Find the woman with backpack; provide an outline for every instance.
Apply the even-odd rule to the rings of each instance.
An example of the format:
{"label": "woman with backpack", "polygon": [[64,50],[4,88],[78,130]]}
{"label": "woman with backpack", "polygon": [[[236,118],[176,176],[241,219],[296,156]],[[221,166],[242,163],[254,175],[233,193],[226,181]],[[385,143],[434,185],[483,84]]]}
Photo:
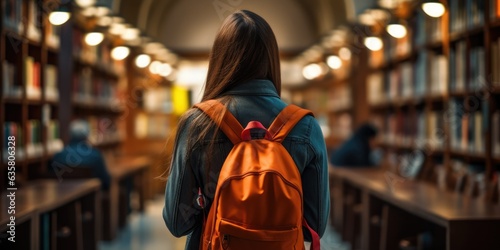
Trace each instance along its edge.
{"label": "woman with backpack", "polygon": [[183,115],[177,131],[171,163],[166,172],[168,176],[165,194],[164,220],[171,233],[177,237],[188,235],[186,249],[304,249],[304,241],[313,241],[313,248],[318,249],[319,238],[325,231],[330,204],[327,156],[325,144],[319,125],[310,112],[291,105],[287,106],[280,98],[281,86],[279,52],[273,31],[263,18],[252,12],[244,10],[233,13],[225,20],[216,37],[210,55],[208,73],[202,101]]}

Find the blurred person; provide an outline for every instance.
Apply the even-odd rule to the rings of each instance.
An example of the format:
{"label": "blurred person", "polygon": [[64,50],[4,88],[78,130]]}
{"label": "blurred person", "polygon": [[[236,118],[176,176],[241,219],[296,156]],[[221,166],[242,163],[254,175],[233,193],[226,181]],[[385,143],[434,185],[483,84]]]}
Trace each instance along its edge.
{"label": "blurred person", "polygon": [[90,127],[87,121],[83,120],[73,120],[70,125],[70,142],[64,147],[62,151],[54,155],[48,167],[57,175],[58,178],[64,178],[64,172],[72,172],[71,168],[90,168],[94,176],[100,179],[101,183],[101,188],[105,190],[109,189],[110,183],[110,176],[106,167],[105,159],[99,150],[95,148],[88,142],[88,138],[90,131]]}
{"label": "blurred person", "polygon": [[365,123],[356,130],[351,137],[331,153],[330,158],[330,162],[333,166],[340,167],[367,167],[379,165],[380,158],[378,150],[374,150],[376,146],[376,139],[378,131],[376,127],[369,123]]}

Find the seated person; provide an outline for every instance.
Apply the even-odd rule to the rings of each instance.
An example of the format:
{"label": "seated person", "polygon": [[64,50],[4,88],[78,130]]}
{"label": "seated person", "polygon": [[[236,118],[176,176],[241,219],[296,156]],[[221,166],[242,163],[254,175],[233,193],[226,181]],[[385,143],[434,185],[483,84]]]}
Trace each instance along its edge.
{"label": "seated person", "polygon": [[64,174],[72,172],[72,168],[90,168],[94,176],[100,179],[102,189],[106,190],[109,189],[110,181],[110,176],[106,167],[105,161],[100,151],[90,145],[87,140],[90,132],[90,128],[88,122],[84,120],[76,120],[70,123],[70,142],[62,151],[54,155],[49,165],[49,171],[52,171],[57,177],[60,180],[64,179]]}
{"label": "seated person", "polygon": [[333,166],[340,167],[366,167],[373,166],[378,164],[378,160],[374,160],[373,150],[376,144],[376,140],[377,130],[373,125],[366,123],[358,128],[351,137],[335,150],[331,153],[330,158],[330,162]]}

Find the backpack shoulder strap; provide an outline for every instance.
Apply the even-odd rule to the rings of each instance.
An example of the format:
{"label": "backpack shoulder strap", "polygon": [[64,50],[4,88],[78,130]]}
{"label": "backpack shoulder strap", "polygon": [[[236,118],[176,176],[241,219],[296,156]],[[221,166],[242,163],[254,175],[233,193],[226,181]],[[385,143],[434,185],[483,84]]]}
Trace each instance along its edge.
{"label": "backpack shoulder strap", "polygon": [[269,128],[269,131],[273,140],[281,143],[284,139],[297,123],[304,117],[308,115],[314,115],[311,111],[301,108],[295,105],[289,105],[283,109],[278,115]]}
{"label": "backpack shoulder strap", "polygon": [[217,100],[210,100],[194,105],[194,107],[199,109],[211,118],[231,141],[234,144],[241,142],[241,133],[243,130],[243,128],[239,122],[223,104]]}

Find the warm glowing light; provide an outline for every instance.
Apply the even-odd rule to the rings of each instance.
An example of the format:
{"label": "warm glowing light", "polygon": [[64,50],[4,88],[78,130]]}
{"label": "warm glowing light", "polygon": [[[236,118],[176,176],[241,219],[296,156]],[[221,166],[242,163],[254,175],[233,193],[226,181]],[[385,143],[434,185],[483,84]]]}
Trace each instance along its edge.
{"label": "warm glowing light", "polygon": [[160,72],[161,66],[162,68],[162,63],[158,61],[154,61],[150,64],[149,69],[152,74],[159,74]]}
{"label": "warm glowing light", "polygon": [[93,5],[96,3],[96,0],[76,0],[75,2],[81,7],[83,8],[92,6]]}
{"label": "warm glowing light", "polygon": [[445,12],[445,7],[442,3],[436,2],[427,2],[429,3],[424,3],[422,4],[422,8],[425,13],[431,17],[437,18],[442,16]]}
{"label": "warm glowing light", "polygon": [[106,7],[102,6],[98,7],[97,8],[96,6],[94,15],[98,17],[100,17],[108,15],[110,11],[110,9]]}
{"label": "warm glowing light", "polygon": [[316,78],[320,76],[322,73],[322,69],[320,65],[316,64],[310,64],[306,66],[305,66],[302,73],[303,73],[304,78],[308,79],[306,80],[311,80]]}
{"label": "warm glowing light", "polygon": [[137,56],[135,62],[136,66],[140,68],[144,68],[148,66],[149,65],[151,61],[151,57],[149,55],[145,54],[140,54],[142,55]]}
{"label": "warm glowing light", "polygon": [[126,26],[124,24],[120,23],[113,23],[110,28],[109,31],[111,34],[116,35],[120,35],[124,33],[126,29]]}
{"label": "warm glowing light", "polygon": [[115,47],[111,52],[111,55],[113,59],[118,60],[122,60],[126,58],[130,53],[130,49],[128,47],[122,46],[117,46],[119,47]]}
{"label": "warm glowing light", "polygon": [[107,16],[102,16],[104,17],[100,17],[97,23],[98,23],[98,25],[106,27],[111,25],[113,23],[113,19],[111,17]]}
{"label": "warm glowing light", "polygon": [[405,26],[401,24],[389,24],[386,29],[389,34],[395,38],[399,38],[398,39],[405,37],[407,33],[407,30]]}
{"label": "warm glowing light", "polygon": [[337,55],[332,55],[327,58],[327,63],[330,68],[334,69],[338,69],[342,67],[342,62],[340,58],[341,57],[335,56]]}
{"label": "warm glowing light", "polygon": [[381,39],[377,37],[367,37],[364,39],[364,43],[367,48],[373,51],[377,51],[383,48],[383,43]]}
{"label": "warm glowing light", "polygon": [[99,44],[103,41],[104,37],[104,36],[102,33],[98,32],[90,32],[92,33],[88,33],[85,37],[85,42],[90,46],[95,46]]}
{"label": "warm glowing light", "polygon": [[351,58],[351,52],[348,48],[344,47],[342,47],[339,51],[339,55],[341,59],[346,60],[350,60]]}
{"label": "warm glowing light", "polygon": [[121,38],[124,40],[128,40],[126,41],[137,39],[140,33],[140,30],[136,28],[126,28],[122,34],[121,33]]}
{"label": "warm glowing light", "polygon": [[168,63],[164,63],[159,66],[159,70],[158,74],[164,77],[165,77],[169,76],[172,72],[172,68]]}
{"label": "warm glowing light", "polygon": [[50,23],[54,25],[61,25],[65,23],[69,20],[70,16],[70,14],[69,12],[55,11],[50,13],[49,18]]}

